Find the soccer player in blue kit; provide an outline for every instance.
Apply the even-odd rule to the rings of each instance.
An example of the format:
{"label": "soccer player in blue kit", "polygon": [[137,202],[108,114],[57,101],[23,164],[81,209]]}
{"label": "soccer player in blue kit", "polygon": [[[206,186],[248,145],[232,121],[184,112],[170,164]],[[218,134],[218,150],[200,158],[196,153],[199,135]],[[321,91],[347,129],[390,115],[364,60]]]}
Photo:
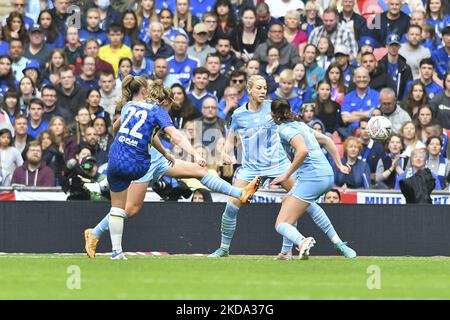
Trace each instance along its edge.
{"label": "soccer player in blue kit", "polygon": [[[279,134],[284,147],[292,162],[288,170],[272,181],[272,184],[281,184],[296,176],[295,184],[283,200],[281,209],[277,218],[275,226],[277,232],[297,245],[301,259],[308,259],[309,251],[316,243],[313,237],[305,237],[293,226],[305,211],[311,215],[316,223],[342,253],[348,258],[356,258],[356,252],[345,244],[339,237],[325,212],[315,201],[323,194],[334,186],[334,173],[319,144],[334,146],[330,138],[312,129],[302,122],[298,122],[296,116],[291,110],[289,102],[281,99],[273,100],[271,106],[273,120],[279,127]],[[345,174],[349,174],[349,167],[344,166],[341,162],[335,160],[337,167]],[[335,146],[333,154],[338,155]]]}
{"label": "soccer player in blue kit", "polygon": [[[128,189],[125,209],[126,215],[124,218],[130,218],[138,213],[143,204],[148,185],[151,180],[157,180],[164,176],[177,177],[179,178],[192,177],[200,179],[202,183],[212,190],[218,192],[223,193],[236,198],[245,204],[251,198],[256,191],[259,184],[259,177],[255,177],[251,183],[244,188],[237,188],[232,186],[222,179],[210,173],[201,165],[205,160],[196,154],[199,163],[193,163],[181,160],[176,160],[162,145],[158,137],[160,130],[154,135],[150,152],[151,161],[146,174],[132,182]],[[94,229],[86,229],[84,233],[85,241],[85,247],[87,254],[90,258],[94,258],[96,249],[101,236],[105,232],[109,230],[109,220],[110,214],[107,214]],[[170,90],[164,88],[161,80],[156,80],[148,89],[145,97],[146,101],[150,101],[167,110],[171,109],[173,102]],[[185,137],[180,135],[177,129],[174,129],[171,136],[173,142],[185,139],[184,144],[189,144]],[[120,120],[115,123],[116,129]]]}

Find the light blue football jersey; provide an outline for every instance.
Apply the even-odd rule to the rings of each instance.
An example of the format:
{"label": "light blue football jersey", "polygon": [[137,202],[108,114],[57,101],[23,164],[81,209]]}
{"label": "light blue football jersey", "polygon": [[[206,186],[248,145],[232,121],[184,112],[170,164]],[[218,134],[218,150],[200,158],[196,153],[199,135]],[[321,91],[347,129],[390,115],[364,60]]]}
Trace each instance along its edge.
{"label": "light blue football jersey", "polygon": [[302,179],[312,178],[326,176],[334,174],[332,168],[326,158],[317,140],[314,135],[314,130],[302,122],[293,121],[281,124],[279,127],[279,132],[283,146],[291,161],[295,155],[295,151],[290,143],[291,139],[300,134],[304,139],[308,149],[308,154],[307,156],[297,170],[294,175],[295,176]]}
{"label": "light blue football jersey", "polygon": [[278,176],[286,172],[289,167],[290,163],[283,148],[278,131],[278,127],[273,120],[271,116],[271,101],[265,100],[261,109],[256,112],[248,111],[247,103],[236,109],[232,116],[230,128],[231,131],[238,134],[241,140],[243,148],[242,153],[242,165],[244,169],[253,172],[258,175],[273,177]]}

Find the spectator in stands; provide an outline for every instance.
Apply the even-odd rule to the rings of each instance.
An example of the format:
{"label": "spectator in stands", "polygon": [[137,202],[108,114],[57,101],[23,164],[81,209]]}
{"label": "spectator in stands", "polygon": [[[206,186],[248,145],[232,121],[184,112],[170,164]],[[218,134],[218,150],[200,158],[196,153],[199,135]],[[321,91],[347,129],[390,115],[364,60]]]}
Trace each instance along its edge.
{"label": "spectator in stands", "polygon": [[354,65],[350,63],[350,52],[348,48],[346,47],[340,46],[336,46],[335,49],[334,53],[335,57],[335,61],[341,69],[343,74],[344,84],[347,88],[351,87],[353,84],[353,78],[355,69],[356,69]]}
{"label": "spectator in stands", "polygon": [[32,99],[40,95],[38,91],[37,93],[36,87],[31,78],[27,76],[25,76],[20,80],[19,85],[19,94],[20,98],[19,103],[21,110],[25,114],[27,110],[31,100]]}
{"label": "spectator in stands", "polygon": [[98,42],[96,43],[100,46],[107,45],[108,39],[106,32],[100,28],[100,9],[92,7],[88,9],[86,13],[86,27],[81,29],[80,34],[80,42],[85,44],[87,40],[91,38],[95,38]]}
{"label": "spectator in stands", "polygon": [[345,155],[342,161],[343,165],[349,165],[351,168],[351,172],[347,175],[344,174],[337,170],[333,161],[332,165],[335,172],[335,184],[340,187],[345,186],[351,189],[368,189],[370,186],[371,175],[369,165],[358,157],[362,150],[362,144],[356,137],[350,136],[345,140],[344,145],[344,151]]}
{"label": "spectator in stands", "polygon": [[4,114],[8,116],[9,122],[11,125],[14,121],[15,117],[22,113],[20,107],[20,101],[19,92],[10,90],[5,93],[1,103],[1,108],[4,112]]}
{"label": "spectator in stands", "polygon": [[206,90],[216,96],[219,101],[223,98],[224,91],[227,86],[229,82],[228,78],[220,73],[220,67],[221,63],[220,58],[217,54],[209,54],[206,58],[205,66],[209,73],[209,81]]}
{"label": "spectator in stands", "polygon": [[338,189],[334,188],[325,193],[324,198],[324,203],[332,204],[336,204],[341,203],[341,195]]}
{"label": "spectator in stands", "polygon": [[135,76],[149,76],[152,74],[154,66],[153,65],[153,61],[150,59],[145,57],[146,50],[147,46],[142,40],[138,39],[133,42],[131,47],[132,51],[132,74]]}
{"label": "spectator in stands", "polygon": [[260,70],[260,74],[265,78],[266,78],[268,83],[270,84],[279,82],[279,74],[286,68],[280,64],[280,53],[277,47],[273,46],[267,47],[267,63],[261,63]]}
{"label": "spectator in stands", "polygon": [[426,167],[430,169],[433,174],[436,175],[441,185],[442,189],[447,189],[450,170],[450,161],[443,156],[442,150],[443,142],[441,137],[437,136],[432,136],[426,141],[427,150],[428,154],[426,163]]}
{"label": "spectator in stands", "polygon": [[45,42],[44,29],[38,24],[34,24],[29,31],[30,37],[30,41],[26,44],[25,49],[24,56],[29,59],[38,61],[42,69],[45,68],[51,49]]}
{"label": "spectator in stands", "polygon": [[318,55],[316,59],[318,64],[322,69],[326,70],[332,61],[334,57],[334,47],[329,38],[325,36],[322,36],[319,40],[317,47],[318,51]]}
{"label": "spectator in stands", "polygon": [[39,134],[37,140],[41,146],[42,150],[42,158],[45,165],[49,167],[55,174],[55,182],[56,186],[59,186],[61,181],[61,174],[64,168],[65,163],[64,154],[61,152],[56,144],[56,139],[52,131],[46,129]]}
{"label": "spectator in stands", "polygon": [[139,28],[138,27],[137,21],[137,17],[134,11],[130,9],[128,9],[122,13],[121,24],[123,28],[124,34],[124,36],[123,43],[129,47],[138,39]]}
{"label": "spectator in stands", "polygon": [[174,19],[173,12],[170,10],[172,9],[164,8],[160,11],[159,15],[160,19],[159,20],[163,27],[161,33],[161,37],[168,46],[171,47],[173,46],[175,36],[180,33],[184,34],[188,36],[186,32],[181,28],[177,27],[174,26]]}
{"label": "spectator in stands", "polygon": [[217,114],[218,104],[216,99],[211,97],[207,97],[203,102],[202,109],[202,117],[194,121],[194,128],[196,135],[195,142],[199,142],[208,149],[210,154],[214,149],[215,151],[215,146],[218,140],[219,139],[225,136],[226,122],[218,117]]}
{"label": "spectator in stands", "polygon": [[[120,24],[121,22],[121,16],[118,10],[111,5],[110,1],[100,0],[93,0],[94,4],[100,11],[100,28],[103,30],[108,30],[109,26],[113,24]],[[123,1],[122,4],[124,4]],[[124,8],[126,11],[125,7]]]}
{"label": "spectator in stands", "polygon": [[418,139],[424,143],[428,140],[428,137],[426,132],[425,131],[426,126],[435,121],[434,120],[432,109],[429,105],[424,105],[419,108],[418,115],[415,121],[416,131],[416,135]]}
{"label": "spectator in stands", "polygon": [[112,65],[116,76],[118,75],[119,63],[120,59],[126,57],[131,59],[132,55],[131,49],[123,43],[124,35],[123,27],[118,24],[112,24],[108,26],[108,37],[110,44],[106,45],[100,47],[98,55],[99,57]]}
{"label": "spectator in stands", "polygon": [[1,92],[0,92],[3,96],[9,90],[17,90],[17,87],[18,83],[15,79],[12,68],[12,59],[7,55],[2,55],[4,56],[0,56],[0,88]]}
{"label": "spectator in stands", "polygon": [[27,11],[26,13],[27,9],[28,5],[29,5],[28,0],[12,0],[11,3],[11,7],[13,7],[15,12],[19,13],[22,17],[24,21],[26,28],[30,28],[33,25],[34,21],[32,17],[28,16]]}
{"label": "spectator in stands", "polygon": [[376,171],[376,178],[377,188],[386,189],[393,189],[395,185],[396,176],[403,173],[406,168],[407,163],[407,159],[401,156],[403,150],[402,139],[398,134],[393,134],[385,143],[385,152],[383,156],[378,160]]}
{"label": "spectator in stands", "polygon": [[91,89],[99,89],[99,83],[98,79],[95,74],[96,66],[96,61],[94,57],[86,56],[85,56],[82,61],[81,68],[81,74],[76,78],[77,82],[84,91],[87,91]]}
{"label": "spectator in stands", "polygon": [[115,114],[116,106],[115,101],[121,94],[121,88],[117,86],[114,77],[114,73],[105,71],[100,73],[99,83],[100,89],[100,93],[101,97],[100,104],[104,109],[107,112],[112,116]]}
{"label": "spectator in stands", "polygon": [[233,113],[239,106],[238,103],[238,92],[236,88],[232,86],[228,86],[225,90],[224,96],[219,105],[218,113],[218,117],[221,119],[228,121],[230,120]]}
{"label": "spectator in stands", "polygon": [[273,46],[278,48],[280,57],[279,65],[285,68],[293,68],[299,60],[299,55],[298,48],[287,41],[284,37],[284,28],[282,24],[278,23],[273,23],[269,28],[267,41],[259,45],[256,49],[254,56],[255,59],[259,59],[263,63],[268,63],[268,59],[267,52],[269,47]]}
{"label": "spectator in stands", "polygon": [[280,20],[276,18],[271,16],[270,9],[266,2],[259,2],[261,3],[257,4],[256,9],[257,24],[262,30],[264,35],[267,35],[269,31],[271,25],[275,23],[281,23],[281,21]]}
{"label": "spectator in stands", "polygon": [[99,143],[100,137],[97,132],[97,130],[93,127],[90,126],[85,129],[85,133],[83,142],[79,144],[81,145],[79,146],[87,146],[91,151],[93,156],[96,158],[98,166],[100,166],[105,163],[108,162],[108,153],[102,150]]}
{"label": "spectator in stands", "polygon": [[42,84],[41,73],[41,69],[38,62],[35,60],[30,60],[27,64],[25,68],[22,72],[23,72],[24,76],[28,76],[32,80],[36,87],[38,93],[39,87],[40,89]]}
{"label": "spectator in stands", "polygon": [[363,67],[355,69],[354,80],[356,89],[348,93],[343,100],[341,112],[342,119],[345,125],[346,125],[345,130],[340,131],[343,136],[346,137],[350,135],[358,128],[360,120],[371,116],[371,111],[379,106],[379,93],[369,87],[370,79],[369,71]]}
{"label": "spectator in stands", "polygon": [[317,120],[316,115],[316,106],[315,102],[308,102],[310,103],[306,103],[302,104],[301,111],[301,117],[303,121],[306,124],[311,127],[312,127],[312,121],[313,121]]}
{"label": "spectator in stands", "polygon": [[[431,54],[429,49],[420,44],[422,33],[422,28],[415,25],[411,25],[408,29],[407,38],[407,42],[400,47],[399,54],[406,58],[407,63],[411,68],[413,79],[417,79],[421,77],[419,71],[420,67],[420,63],[423,59],[430,58]],[[397,1],[399,0],[392,0]]]}
{"label": "spectator in stands", "polygon": [[175,27],[184,30],[185,34],[189,36],[188,40],[189,44],[193,44],[193,40],[191,37],[194,28],[197,23],[199,23],[199,19],[191,13],[189,0],[175,0],[175,8],[176,8],[173,19],[173,23]]}
{"label": "spectator in stands", "polygon": [[202,109],[203,102],[207,97],[211,97],[217,99],[214,95],[206,90],[209,80],[209,74],[208,70],[204,67],[199,67],[194,69],[193,74],[192,83],[193,87],[191,91],[189,92],[188,97],[190,101],[194,104],[199,111],[203,110]]}
{"label": "spectator in stands", "polygon": [[9,42],[5,40],[4,41],[3,29],[0,25],[0,56],[6,55],[8,53],[9,47]]}
{"label": "spectator in stands", "polygon": [[217,15],[213,12],[207,12],[203,15],[202,20],[202,22],[205,23],[208,29],[208,38],[207,42],[211,47],[215,47],[217,43],[217,37],[219,36],[218,23],[218,19]]}
{"label": "spectator in stands", "polygon": [[174,84],[176,83],[181,85],[181,82],[177,79],[175,75],[171,74],[168,73],[168,63],[166,59],[161,57],[162,58],[157,58],[154,63],[154,75],[156,79],[160,79],[162,80],[165,87],[170,87]]}
{"label": "spectator in stands", "polygon": [[22,40],[18,39],[12,39],[10,42],[9,53],[8,53],[11,58],[12,62],[12,71],[14,76],[17,81],[21,80],[23,76],[23,69],[25,69],[26,65],[29,61],[30,60],[23,56],[24,52],[24,49]]}
{"label": "spectator in stands", "polygon": [[69,66],[68,63],[67,57],[63,50],[59,48],[54,48],[50,54],[49,59],[48,67],[44,70],[43,75],[44,83],[48,83],[56,86],[60,84],[60,72]]}
{"label": "spectator in stands", "polygon": [[338,127],[342,125],[342,121],[340,113],[340,105],[336,102],[332,100],[331,93],[331,85],[327,80],[323,79],[318,83],[317,87],[316,108],[315,113],[318,119],[320,119],[323,123],[325,128],[325,132],[331,134],[332,134],[336,131]]}
{"label": "spectator in stands", "polygon": [[[400,190],[400,181],[411,177],[416,174],[420,170],[426,168],[426,150],[422,148],[423,149],[416,149],[411,152],[410,166],[412,166],[401,174],[397,176],[394,188],[396,190]],[[435,190],[441,190],[442,187],[438,178],[433,172],[432,175],[435,180]]]}
{"label": "spectator in stands", "polygon": [[57,88],[57,101],[58,105],[67,110],[70,111],[73,116],[76,114],[78,109],[85,104],[86,92],[80,85],[76,83],[76,79],[74,73],[72,69],[68,67],[65,67],[60,70],[60,79],[61,84]]}
{"label": "spectator in stands", "polygon": [[55,137],[55,144],[58,148],[59,152],[61,152],[66,160],[73,158],[76,152],[77,146],[73,137],[70,135],[69,130],[63,117],[58,116],[54,116],[49,122],[49,129]]}
{"label": "spectator in stands", "polygon": [[69,15],[67,11],[69,5],[69,1],[67,0],[54,0],[54,8],[50,10],[54,19],[59,33],[63,35],[67,34],[66,33],[67,26],[66,22]]}
{"label": "spectator in stands", "polygon": [[189,84],[192,77],[192,73],[194,69],[200,66],[198,60],[187,55],[188,42],[188,38],[184,34],[179,34],[175,36],[174,49],[174,55],[168,59],[168,64],[169,74],[173,75],[180,81],[183,86],[187,89],[189,88]]}
{"label": "spectator in stands", "polygon": [[426,6],[426,10],[427,24],[431,26],[435,29],[437,34],[441,33],[445,27],[450,25],[450,15],[444,13],[444,3],[447,3],[447,1],[439,0],[429,0]]}
{"label": "spectator in stands", "polygon": [[[99,45],[96,38],[90,38],[88,39],[87,39],[84,45],[84,56],[87,57],[87,56],[95,58],[95,77],[99,77],[101,72],[106,72],[113,73],[114,75],[114,70],[111,64],[98,57]],[[75,69],[75,74],[78,75],[81,73],[81,65],[77,65]]]}
{"label": "spectator in stands", "polygon": [[223,34],[230,36],[233,34],[236,29],[238,24],[238,20],[235,13],[232,2],[229,0],[217,0],[215,3],[212,11],[217,15],[218,19],[218,33]]}
{"label": "spectator in stands", "polygon": [[200,189],[197,189],[193,192],[191,202],[209,203],[213,202],[211,194],[209,190],[202,188],[198,188]]}
{"label": "spectator in stands", "polygon": [[406,92],[407,98],[403,101],[402,106],[408,113],[411,118],[415,120],[417,117],[419,108],[424,105],[429,105],[428,95],[426,93],[426,88],[424,84],[420,82],[414,82],[411,86],[408,92]]}
{"label": "spectator in stands", "polygon": [[299,96],[301,97],[303,102],[308,102],[312,101],[312,98],[313,92],[309,86],[308,85],[306,74],[306,67],[304,63],[300,62],[295,65],[293,70],[294,72],[295,83],[295,87]]}
{"label": "spectator in stands", "polygon": [[42,88],[41,98],[44,103],[44,110],[43,119],[49,121],[55,116],[62,116],[67,123],[73,121],[73,116],[68,110],[64,109],[60,106],[58,106],[57,101],[57,91],[55,87],[51,85],[47,85]]}
{"label": "spectator in stands", "polygon": [[433,76],[435,72],[435,68],[434,61],[430,58],[426,58],[420,61],[419,78],[415,80],[411,80],[406,86],[406,91],[409,91],[410,86],[415,82],[421,82],[425,85],[427,94],[430,101],[435,96],[439,94],[443,91],[442,86],[437,83],[433,80]]}
{"label": "spectator in stands", "polygon": [[[306,3],[305,8],[305,14],[302,16],[300,24],[301,24],[301,29],[307,33],[308,37],[309,37],[314,29],[315,28],[320,26],[324,24],[323,23],[320,17],[321,13],[320,11],[322,10],[317,2],[316,2],[312,0]],[[304,51],[300,51],[301,53]]]}
{"label": "spectator in stands", "polygon": [[123,79],[128,75],[132,74],[132,61],[129,57],[124,57],[119,60],[118,67],[119,65],[118,74],[118,75],[116,79],[116,86],[120,88],[122,87],[122,79]]}
{"label": "spectator in stands", "polygon": [[261,28],[257,25],[256,16],[256,10],[252,7],[246,7],[242,12],[240,22],[237,28],[233,32],[230,36],[232,43],[232,49],[236,56],[240,59],[246,63],[253,58],[256,49],[258,45],[262,43],[266,40],[266,36],[263,32]]}
{"label": "spectator in stands", "polygon": [[13,140],[11,131],[8,129],[0,129],[0,186],[5,187],[10,186],[13,173],[14,173],[15,169],[23,164],[23,160],[20,151],[12,145],[12,140]]}
{"label": "spectator in stands", "polygon": [[[163,38],[164,32],[164,27],[162,23],[158,22],[151,22],[148,33],[149,31],[150,40],[147,47],[147,52],[146,54],[149,59],[155,60],[158,58],[162,58],[166,59],[173,55],[174,51],[170,43],[166,43]],[[168,9],[163,12],[171,12]]]}
{"label": "spectator in stands", "polygon": [[393,34],[388,36],[386,43],[388,52],[379,63],[388,73],[392,78],[393,82],[394,80],[396,96],[400,98],[405,96],[406,86],[408,82],[412,80],[412,73],[411,69],[407,63],[407,60],[403,56],[399,54],[401,44],[400,42],[400,38],[397,34]]}
{"label": "spectator in stands", "polygon": [[23,17],[18,11],[12,11],[6,19],[6,24],[3,30],[3,35],[5,40],[9,42],[14,39],[20,40],[24,42],[28,41],[28,35],[27,28],[24,21]]}
{"label": "spectator in stands", "polygon": [[26,145],[35,139],[32,136],[28,135],[28,120],[26,116],[21,114],[20,114],[15,117],[13,124],[15,135],[13,139],[13,146],[16,147],[22,154],[24,160],[25,156],[24,152]]}
{"label": "spectator in stands", "polygon": [[411,121],[411,119],[407,112],[398,105],[394,90],[391,88],[383,88],[380,92],[379,98],[380,106],[382,113],[382,115],[390,120],[392,124],[392,131],[395,133],[399,133],[401,126],[406,122]]}
{"label": "spectator in stands", "polygon": [[279,98],[288,100],[292,111],[298,115],[301,110],[301,106],[303,102],[302,97],[298,95],[296,90],[294,90],[295,86],[295,79],[293,70],[289,69],[285,69],[280,75],[279,80],[279,88],[273,93],[268,96],[273,99]]}
{"label": "spectator in stands", "polygon": [[207,43],[208,30],[207,25],[201,22],[195,25],[193,32],[194,44],[188,48],[187,53],[190,57],[197,59],[199,61],[199,65],[201,66],[205,65],[206,60],[207,56],[217,51]]}
{"label": "spectator in stands", "polygon": [[444,83],[445,90],[441,93],[437,95],[431,100],[430,105],[432,109],[436,119],[438,120],[442,127],[446,129],[450,129],[450,108],[449,110],[450,102],[450,71],[447,71],[444,77],[443,83]]}
{"label": "spectator in stands", "polygon": [[216,49],[217,53],[220,57],[221,63],[220,73],[228,77],[230,73],[242,67],[243,64],[241,60],[237,58],[237,57],[232,50],[231,40],[228,36],[224,35],[220,35],[217,40]]}
{"label": "spectator in stands", "polygon": [[171,86],[171,90],[173,94],[173,98],[176,104],[172,106],[171,111],[170,109],[169,114],[174,124],[177,129],[183,129],[187,122],[188,122],[198,118],[202,116],[201,112],[192,103],[188,97],[184,88],[180,83],[176,83]]}
{"label": "spectator in stands", "polygon": [[341,25],[345,26],[350,33],[355,34],[355,38],[358,42],[361,38],[361,37],[369,33],[367,26],[367,22],[365,18],[355,12],[355,0],[342,0],[342,10],[339,14],[339,20]]}
{"label": "spectator in stands", "polygon": [[72,123],[68,125],[69,133],[70,131],[71,136],[73,136],[77,145],[81,144],[84,139],[85,134],[85,130],[91,125],[91,119],[89,111],[86,107],[83,107],[79,108],[76,116],[75,117],[75,122]]}
{"label": "spectator in stands", "polygon": [[400,37],[407,32],[409,25],[410,17],[406,14],[401,11],[402,4],[402,0],[387,0],[388,10],[382,13],[377,14],[374,21],[379,21],[380,27],[374,28],[370,32],[373,38],[380,43],[384,45],[388,35],[395,33]]}
{"label": "spectator in stands", "polygon": [[41,146],[38,141],[32,141],[27,145],[26,152],[26,160],[23,165],[16,168],[13,174],[11,182],[12,185],[21,185],[35,187],[51,187],[55,186],[55,176],[54,172],[50,168],[46,166],[42,158],[42,150]]}
{"label": "spectator in stands", "polygon": [[70,26],[67,28],[66,39],[66,44],[63,48],[64,53],[66,54],[68,63],[71,68],[75,70],[76,65],[82,63],[83,53],[83,47],[81,43],[80,44],[80,39],[78,29],[76,26]]}
{"label": "spectator in stands", "polygon": [[379,91],[384,88],[390,88],[395,91],[396,87],[392,78],[384,69],[384,68],[379,65],[376,59],[374,54],[368,52],[363,54],[362,55],[361,62],[361,66],[366,68],[369,72],[370,77],[371,81],[370,80],[369,86],[373,89]]}
{"label": "spectator in stands", "polygon": [[37,140],[38,135],[43,131],[48,128],[48,121],[43,118],[44,111],[45,105],[41,99],[37,98],[32,98],[29,105],[28,112],[29,115],[28,120],[28,134]]}
{"label": "spectator in stands", "polygon": [[434,60],[436,67],[436,71],[442,80],[446,72],[450,71],[450,26],[448,26],[443,29],[441,36],[442,35],[443,46],[432,53],[432,59]]}
{"label": "spectator in stands", "polygon": [[417,138],[416,133],[416,128],[413,122],[409,120],[409,122],[404,123],[400,130],[400,136],[402,137],[402,141],[404,149],[404,152],[401,154],[405,157],[410,158],[411,154],[412,151],[416,149],[424,149],[426,146]]}
{"label": "spectator in stands", "polygon": [[93,126],[96,130],[98,135],[99,135],[99,143],[101,150],[106,151],[104,152],[109,153],[109,148],[113,141],[113,137],[109,134],[108,130],[108,126],[106,121],[105,118],[100,117],[96,117],[93,122]]}
{"label": "spectator in stands", "polygon": [[104,118],[107,124],[108,131],[111,127],[111,115],[101,106],[100,105],[101,95],[99,90],[95,89],[91,89],[87,92],[86,99],[86,106],[90,114],[91,119],[92,121],[99,117]]}
{"label": "spectator in stands", "polygon": [[284,16],[284,37],[287,41],[293,45],[298,48],[299,52],[303,52],[303,46],[307,44],[308,36],[305,31],[301,30],[300,25],[300,13],[296,9],[287,10]]}
{"label": "spectator in stands", "polygon": [[317,46],[319,40],[322,35],[325,35],[330,38],[331,41],[335,47],[342,46],[348,48],[350,56],[352,59],[357,56],[358,46],[354,34],[349,32],[347,28],[343,25],[339,23],[339,14],[337,10],[333,8],[327,8],[324,12],[322,17],[324,24],[323,26],[316,27],[312,32],[309,37],[308,43],[313,44]]}
{"label": "spectator in stands", "polygon": [[[238,105],[240,106],[248,102],[249,98],[247,90],[247,77],[245,71],[241,70],[234,70],[230,75],[230,85],[234,87],[237,91],[238,97]],[[224,109],[220,106],[218,107],[222,110]]]}
{"label": "spectator in stands", "polygon": [[344,83],[344,78],[342,70],[338,64],[334,62],[332,62],[326,71],[325,75],[325,79],[330,83],[331,87],[331,100],[335,101],[340,105],[342,105],[343,100],[347,90]]}
{"label": "spectator in stands", "polygon": [[306,78],[308,86],[311,88],[312,98],[315,99],[316,95],[316,89],[317,83],[323,79],[325,75],[325,71],[317,64],[316,58],[318,54],[318,50],[316,46],[312,44],[305,45],[305,50],[303,56],[304,60],[304,64],[306,68]]}
{"label": "spectator in stands", "polygon": [[[245,69],[247,76],[247,78],[251,77],[253,75],[259,74],[261,66],[260,62],[257,60],[253,58],[252,57],[245,65]],[[268,88],[268,92],[270,93],[271,92]]]}
{"label": "spectator in stands", "polygon": [[150,0],[138,0],[138,5],[136,10],[137,22],[139,30],[139,38],[144,41],[145,36],[146,36],[149,29],[150,23],[158,21],[158,17],[156,11],[156,1]]}
{"label": "spectator in stands", "polygon": [[44,33],[46,45],[51,49],[58,48],[64,46],[64,35],[58,31],[57,26],[50,9],[45,9],[40,12],[37,22],[42,28]]}

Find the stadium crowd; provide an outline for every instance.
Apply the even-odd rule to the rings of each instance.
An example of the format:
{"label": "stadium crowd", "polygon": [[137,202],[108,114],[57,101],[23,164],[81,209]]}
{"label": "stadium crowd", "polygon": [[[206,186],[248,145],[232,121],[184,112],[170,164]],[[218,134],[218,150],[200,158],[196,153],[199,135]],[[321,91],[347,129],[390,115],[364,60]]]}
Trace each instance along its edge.
{"label": "stadium crowd", "polygon": [[[193,145],[207,160],[207,168],[230,182],[239,166],[239,157],[234,165],[222,164],[225,138],[233,111],[248,101],[246,82],[251,75],[260,74],[268,81],[268,99],[283,98],[289,101],[293,110],[313,129],[329,135],[338,147],[344,163],[353,167],[349,176],[335,171],[336,187],[398,189],[399,182],[427,166],[436,177],[436,189],[447,189],[450,178],[450,144],[448,138],[450,125],[450,0],[269,0],[139,0],[135,1],[105,0],[78,1],[60,0],[11,0],[12,12],[3,20],[0,35],[0,185],[59,186],[66,162],[75,158],[81,163],[86,156],[101,170],[107,164],[113,123],[119,114],[114,101],[121,96],[121,80],[129,74],[162,80],[172,91],[177,105],[169,113],[176,127],[183,130]],[[384,143],[370,140],[367,129],[368,120],[375,115],[384,115],[392,122],[394,134]],[[177,158],[190,159],[183,151],[165,142]],[[198,181],[188,185],[193,189],[203,188]],[[235,152],[239,156],[239,140]]]}

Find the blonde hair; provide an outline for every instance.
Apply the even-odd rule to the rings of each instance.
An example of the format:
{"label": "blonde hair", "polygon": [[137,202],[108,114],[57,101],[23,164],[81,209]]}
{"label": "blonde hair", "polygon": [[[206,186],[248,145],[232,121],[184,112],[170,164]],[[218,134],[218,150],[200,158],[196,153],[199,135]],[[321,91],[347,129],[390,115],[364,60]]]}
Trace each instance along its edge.
{"label": "blonde hair", "polygon": [[154,80],[152,85],[148,90],[148,94],[146,98],[160,106],[167,109],[170,109],[174,103],[172,91],[168,88],[164,87],[163,82],[161,79],[157,79],[155,80]]}
{"label": "blonde hair", "polygon": [[279,76],[280,78],[281,79],[282,79],[289,82],[295,82],[295,78],[293,70],[289,69],[286,69],[282,71]]}
{"label": "blonde hair", "polygon": [[259,75],[254,75],[250,77],[247,82],[247,89],[249,92],[257,81],[264,81],[266,84],[266,80],[263,76]]}
{"label": "blonde hair", "polygon": [[[136,12],[137,20],[137,25],[139,26],[142,24],[144,11],[142,5],[142,0],[138,3],[138,4]],[[150,21],[155,22],[153,21],[158,21],[158,18],[156,12],[156,1],[154,1],[152,6],[151,11]]]}
{"label": "blonde hair", "polygon": [[351,142],[356,143],[356,144],[358,148],[359,152],[361,152],[363,147],[361,141],[357,138],[353,136],[349,136],[345,141],[343,146],[344,148],[344,153],[347,154],[347,149]]}
{"label": "blonde hair", "polygon": [[147,88],[148,88],[148,83],[145,77],[139,76],[135,77],[131,75],[127,75],[122,81],[122,95],[120,99],[118,101],[116,105],[117,108],[120,108],[128,102],[132,100],[133,96],[139,93],[139,91],[142,87]]}

